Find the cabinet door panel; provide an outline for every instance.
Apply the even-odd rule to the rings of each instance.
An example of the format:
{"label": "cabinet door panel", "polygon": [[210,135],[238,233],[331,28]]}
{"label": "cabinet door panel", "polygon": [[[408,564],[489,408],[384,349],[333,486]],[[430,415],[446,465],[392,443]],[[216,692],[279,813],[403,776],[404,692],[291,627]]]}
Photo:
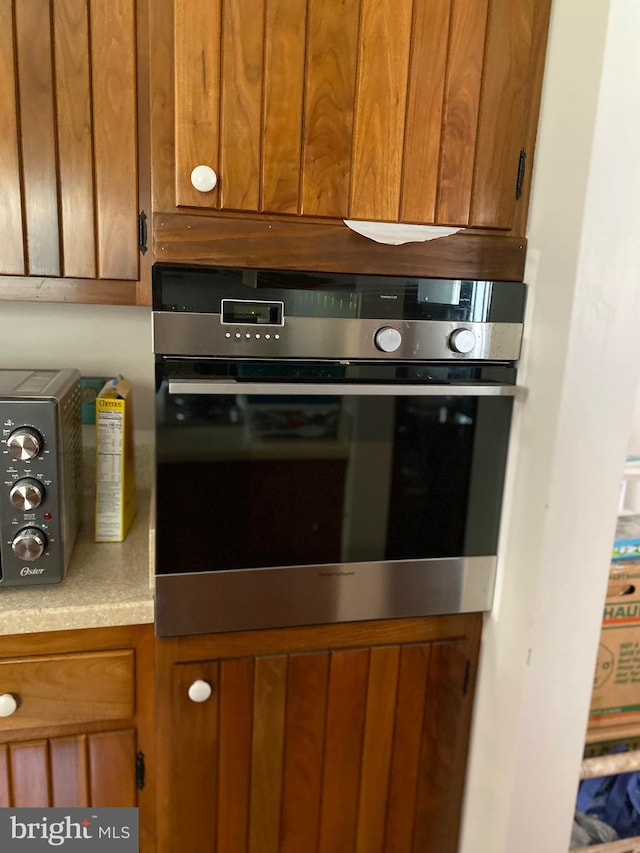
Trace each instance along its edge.
{"label": "cabinet door panel", "polygon": [[[442,640],[391,645],[381,636],[377,645],[345,647],[344,636],[332,648],[288,650],[267,639],[265,653],[236,658],[196,663],[167,663],[172,686],[171,711],[159,740],[168,751],[161,761],[166,812],[161,810],[160,842],[163,853],[179,853],[188,839],[189,848],[218,853],[290,853],[350,850],[357,853],[454,853],[457,843],[471,701],[464,684],[474,680],[467,674],[478,648],[469,637],[452,634]],[[196,679],[208,680],[214,692],[202,705],[187,699],[188,686]],[[212,649],[225,640],[220,634],[211,640]]]}
{"label": "cabinet door panel", "polygon": [[15,57],[13,39],[13,7],[12,0],[0,0],[0,126],[3,130],[0,134],[0,184],[3,198],[0,207],[0,232],[3,236],[0,242],[0,272],[21,276],[25,271],[25,265],[22,226],[22,208],[18,143],[19,134],[16,107],[15,82]]}
{"label": "cabinet door panel", "polygon": [[29,274],[57,276],[61,273],[59,245],[56,147],[53,102],[53,68],[50,7],[49,0],[34,0],[30,3],[17,3],[15,7],[18,69],[18,87],[20,103],[20,132],[22,155],[25,227],[28,239]]}
{"label": "cabinet door panel", "polygon": [[374,648],[370,651],[365,731],[363,741],[356,853],[384,853],[385,827],[390,779],[390,769],[395,721],[399,658],[399,646]]}
{"label": "cabinet door panel", "polygon": [[138,257],[135,251],[123,251],[124,246],[131,245],[137,230],[137,198],[138,194],[136,124],[135,11],[134,0],[91,0],[92,74],[94,97],[94,137],[99,278],[134,279],[138,278]]}
{"label": "cabinet door panel", "polygon": [[121,807],[127,805],[132,806],[136,805],[136,794],[134,764],[135,756],[135,733],[130,730],[125,731],[97,733],[88,736],[88,746],[90,777],[91,805],[98,807]]}
{"label": "cabinet door panel", "polygon": [[510,229],[513,221],[516,203],[515,192],[520,148],[524,145],[526,106],[530,73],[530,47],[532,43],[535,0],[521,0],[517,3],[507,0],[493,0],[491,5],[485,67],[483,75],[471,218],[475,225]]}
{"label": "cabinet door panel", "polygon": [[445,106],[443,118],[441,143],[442,147],[437,215],[437,222],[444,225],[467,225],[469,221],[481,81],[484,53],[488,0],[457,0],[452,6],[445,89]]}
{"label": "cabinet door panel", "polygon": [[369,651],[364,649],[331,652],[326,719],[324,767],[318,853],[327,853],[341,849],[349,850],[354,849],[356,838],[360,768],[365,719]]}
{"label": "cabinet door panel", "polygon": [[435,222],[440,162],[441,130],[444,101],[444,92],[451,9],[451,0],[433,0],[414,4],[414,20],[412,36],[404,146],[404,157],[400,219],[409,222]]}
{"label": "cabinet door panel", "polygon": [[217,839],[217,853],[246,853],[248,846],[249,807],[251,778],[251,752],[252,746],[254,662],[252,658],[245,658],[220,662],[219,739],[219,789]]}
{"label": "cabinet door panel", "polygon": [[137,238],[138,195],[137,132],[136,0],[33,0],[29,3],[0,0],[0,177],[3,189],[3,202],[0,214],[3,242],[0,252],[0,275],[20,275],[134,281],[139,277]]}
{"label": "cabinet door panel", "polygon": [[305,48],[306,16],[306,0],[268,0],[265,30],[265,112],[262,166],[262,208],[265,212],[297,214],[299,210]]}
{"label": "cabinet door panel", "polygon": [[302,655],[294,655],[290,657],[287,711],[281,840],[281,853],[297,853],[301,851],[317,849],[321,797],[329,660],[328,653],[313,653]]}
{"label": "cabinet door panel", "polygon": [[20,744],[10,747],[10,775],[12,794],[12,806],[17,807],[46,807],[50,806],[47,742],[43,740]]}
{"label": "cabinet door panel", "polygon": [[222,77],[220,89],[220,207],[227,209],[258,211],[260,203],[260,182],[262,139],[263,97],[264,12],[264,0],[235,0],[225,4],[222,26]]}
{"label": "cabinet door panel", "polygon": [[465,680],[466,654],[462,643],[453,641],[433,644],[430,657],[420,755],[420,763],[416,796],[416,812],[413,847],[414,853],[439,853],[448,849],[457,832],[458,804],[462,795],[462,776],[451,772],[453,768],[459,767],[461,754],[467,746],[459,736],[456,722],[460,717],[465,699],[461,688]]}
{"label": "cabinet door panel", "polygon": [[65,274],[69,276],[90,278],[97,276],[94,237],[94,192],[92,136],[89,42],[89,17],[86,3],[75,0],[54,0],[55,31],[54,35],[60,178],[60,213]]}
{"label": "cabinet door panel", "polygon": [[29,741],[0,746],[0,807],[82,807],[86,806],[107,807],[135,807],[137,803],[135,772],[136,739],[134,730],[122,730],[83,735]]}
{"label": "cabinet door panel", "polygon": [[90,805],[90,784],[87,757],[87,738],[83,734],[78,736],[57,738],[50,741],[50,753],[52,801],[52,807],[85,807]]}
{"label": "cabinet door panel", "polygon": [[[171,798],[167,806],[169,814],[160,813],[161,820],[168,820],[167,832],[160,831],[158,841],[160,850],[208,851],[215,848],[218,786],[218,663],[179,664],[173,673],[171,704],[173,723],[170,731],[162,733],[159,743],[159,752],[166,750],[171,756]],[[199,704],[188,699],[189,686],[198,679],[207,681],[212,687],[212,698]]]}
{"label": "cabinet door panel", "polygon": [[359,45],[359,60],[354,139],[352,188],[350,216],[357,219],[375,219],[397,221],[399,216],[408,67],[412,19],[413,0],[362,0]]}
{"label": "cabinet door panel", "polygon": [[396,714],[393,749],[391,762],[385,848],[388,853],[400,853],[411,850],[415,817],[416,792],[420,760],[420,743],[422,735],[426,690],[429,668],[430,646],[425,644],[406,646],[401,651],[398,678]]}
{"label": "cabinet door panel", "polygon": [[356,87],[357,51],[360,4],[359,0],[309,0],[308,7],[303,151],[304,155],[302,187],[301,213],[313,216],[345,216],[349,206],[355,93]]}
{"label": "cabinet door panel", "polygon": [[206,165],[218,172],[219,148],[219,101],[220,79],[221,0],[175,0],[174,9],[175,33],[175,109],[176,191],[177,205],[191,205],[203,208],[215,208],[218,201],[218,187],[207,193],[200,192],[193,187],[190,176],[195,165]]}

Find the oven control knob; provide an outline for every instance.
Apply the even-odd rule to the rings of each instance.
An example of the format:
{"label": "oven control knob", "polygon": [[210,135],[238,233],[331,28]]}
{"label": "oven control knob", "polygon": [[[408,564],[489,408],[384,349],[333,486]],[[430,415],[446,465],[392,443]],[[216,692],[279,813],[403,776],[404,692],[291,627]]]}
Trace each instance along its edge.
{"label": "oven control knob", "polygon": [[475,347],[477,342],[475,334],[471,330],[464,328],[460,328],[453,331],[449,337],[449,346],[452,351],[463,354],[466,354],[472,351]]}
{"label": "oven control knob", "polygon": [[13,431],[7,439],[7,443],[11,456],[18,461],[26,461],[35,458],[39,453],[42,447],[42,438],[36,430],[28,427],[22,427]]}
{"label": "oven control knob", "polygon": [[10,491],[10,500],[14,507],[24,512],[28,512],[38,507],[42,502],[44,495],[44,489],[41,483],[34,479],[26,478],[18,481],[14,484]]}
{"label": "oven control knob", "polygon": [[43,532],[36,528],[28,527],[19,531],[12,542],[12,549],[14,553],[20,560],[29,562],[37,560],[44,552],[46,545],[46,538]]}
{"label": "oven control knob", "polygon": [[374,336],[374,342],[377,348],[383,352],[390,353],[395,352],[400,346],[402,342],[402,338],[400,332],[395,328],[388,326],[384,326],[377,330]]}

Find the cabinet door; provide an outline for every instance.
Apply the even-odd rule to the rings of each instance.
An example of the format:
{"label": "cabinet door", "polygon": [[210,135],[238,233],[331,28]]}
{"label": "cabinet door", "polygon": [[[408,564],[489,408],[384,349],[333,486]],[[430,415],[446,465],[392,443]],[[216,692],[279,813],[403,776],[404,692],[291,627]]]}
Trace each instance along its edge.
{"label": "cabinet door", "polygon": [[[188,849],[214,853],[283,853],[353,851],[455,853],[457,843],[470,707],[468,639],[455,637],[442,641],[284,652],[172,665],[170,710],[160,735],[164,798],[160,803],[159,849],[166,853]],[[187,692],[195,680],[207,681],[213,691],[208,701],[192,702]]]}
{"label": "cabinet door", "polygon": [[136,743],[134,730],[119,730],[92,734],[50,738],[0,745],[0,807],[134,807],[138,804],[135,780]]}
{"label": "cabinet door", "polygon": [[0,275],[132,280],[138,279],[138,204],[136,44],[136,0],[31,0],[27,3],[0,0],[0,181],[4,196],[0,209]]}
{"label": "cabinet door", "polygon": [[[163,0],[153,8],[152,56],[173,56],[173,74],[155,73],[155,209],[169,212],[174,206],[261,214],[395,221],[510,229],[514,216],[519,163],[528,128],[532,36],[536,4],[546,5],[544,0],[273,0]],[[192,170],[201,164],[216,172],[216,187],[203,193],[192,185]],[[173,125],[165,109],[174,103]]]}

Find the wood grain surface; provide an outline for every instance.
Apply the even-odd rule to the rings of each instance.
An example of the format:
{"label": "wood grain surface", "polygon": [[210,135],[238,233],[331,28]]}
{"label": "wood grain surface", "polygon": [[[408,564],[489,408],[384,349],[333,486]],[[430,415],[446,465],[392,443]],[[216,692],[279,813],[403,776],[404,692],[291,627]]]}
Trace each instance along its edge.
{"label": "wood grain surface", "polygon": [[131,718],[134,712],[134,654],[132,650],[52,656],[0,660],[0,693],[11,693],[18,697],[19,707],[13,715],[0,719],[0,735],[13,730],[33,728],[60,723],[73,723]]}
{"label": "wood grain surface", "polygon": [[[175,18],[170,22],[169,3],[163,0],[152,11],[152,44],[176,56],[174,80],[155,59],[159,74],[152,76],[153,100],[166,108],[151,110],[158,144],[153,146],[156,211],[171,213],[177,206],[293,217],[349,218],[481,227],[508,232],[519,210],[513,199],[520,147],[531,142],[539,103],[532,77],[541,80],[546,19],[539,11],[549,0],[392,0],[240,0],[236,3],[175,0]],[[197,151],[219,164],[221,193],[195,194],[186,184]],[[171,200],[165,188],[176,183],[177,196]],[[173,142],[176,157],[167,149]]]}
{"label": "wood grain surface", "polygon": [[[0,120],[3,130],[0,146],[0,177],[3,188],[3,203],[0,215],[4,243],[0,251],[0,275],[14,277],[0,280],[1,299],[14,298],[19,274],[50,279],[58,277],[81,280],[104,279],[105,294],[111,281],[137,281],[140,274],[137,248],[139,184],[137,135],[138,75],[137,59],[146,66],[142,48],[137,57],[139,22],[146,0],[38,0],[16,3],[0,0]],[[143,290],[134,295],[134,302],[145,298]]]}
{"label": "wood grain surface", "polygon": [[254,267],[364,273],[521,281],[523,277],[526,246],[526,239],[466,232],[424,243],[410,243],[399,246],[389,246],[372,241],[354,232],[342,224],[317,224],[308,222],[197,216],[180,214],[154,214],[155,256],[161,262]]}
{"label": "wood grain surface", "polygon": [[[170,688],[173,701],[162,716],[159,737],[164,746],[160,759],[160,850],[164,853],[180,853],[185,840],[203,850],[267,853],[356,851],[360,853],[455,853],[457,841],[481,619],[473,616],[341,625],[158,640],[159,690]],[[185,690],[196,677],[210,682],[214,692],[201,706],[189,700]],[[216,848],[210,842],[217,832]]]}

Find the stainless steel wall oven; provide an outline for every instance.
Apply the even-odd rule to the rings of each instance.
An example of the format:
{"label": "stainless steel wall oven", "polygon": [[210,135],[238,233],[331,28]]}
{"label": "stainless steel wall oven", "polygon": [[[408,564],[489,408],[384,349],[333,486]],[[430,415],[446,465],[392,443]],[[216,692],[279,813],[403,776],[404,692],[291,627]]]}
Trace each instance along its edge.
{"label": "stainless steel wall oven", "polygon": [[156,362],[156,625],[160,636],[487,610],[491,607],[505,469],[525,297],[524,283],[218,268],[185,268],[157,265],[154,270],[154,347]]}

